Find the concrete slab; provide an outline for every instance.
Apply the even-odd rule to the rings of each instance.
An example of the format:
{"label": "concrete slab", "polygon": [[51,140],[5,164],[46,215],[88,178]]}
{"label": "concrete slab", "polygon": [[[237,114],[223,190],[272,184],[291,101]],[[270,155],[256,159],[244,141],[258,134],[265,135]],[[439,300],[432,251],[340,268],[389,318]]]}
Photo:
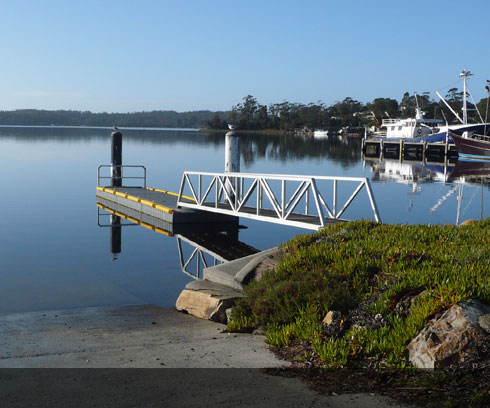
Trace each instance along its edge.
{"label": "concrete slab", "polygon": [[229,286],[222,285],[211,281],[205,280],[193,280],[186,284],[185,288],[189,290],[199,291],[206,290],[215,291],[220,293],[220,296],[237,297],[242,297],[243,293],[234,289]]}
{"label": "concrete slab", "polygon": [[266,349],[263,336],[247,334],[233,334],[223,333],[224,325],[200,319],[178,312],[174,309],[166,309],[149,305],[137,306],[109,307],[79,309],[55,312],[35,312],[0,316],[0,368],[93,367],[181,367],[221,368],[226,367],[272,367],[286,364],[275,358],[273,354]]}
{"label": "concrete slab", "polygon": [[[192,407],[240,407],[245,406],[264,407],[344,407],[385,408],[401,406],[388,398],[371,394],[355,394],[332,396],[320,395],[309,389],[300,379],[271,376],[257,368],[286,365],[266,349],[263,336],[221,333],[225,326],[186,315],[171,309],[145,305],[134,306],[91,308],[60,311],[0,315],[0,399],[2,406],[51,408],[56,407],[70,408],[107,406],[120,408],[129,407],[179,406]],[[237,367],[242,369],[212,369],[219,367]],[[104,366],[108,369],[84,369]],[[9,368],[39,368],[26,370]],[[64,370],[45,369],[59,367]]]}
{"label": "concrete slab", "polygon": [[334,396],[320,395],[309,389],[299,379],[270,376],[258,369],[151,369],[99,370],[65,369],[63,370],[0,370],[0,398],[4,407],[54,408],[107,407],[127,408],[142,407],[179,407],[194,408],[211,407],[215,408],[244,407],[268,408],[273,407],[289,408],[304,407],[318,408],[322,407],[339,408],[392,408],[401,407],[389,398],[367,394],[350,394]]}
{"label": "concrete slab", "polygon": [[241,292],[248,281],[249,276],[264,258],[273,254],[278,250],[276,247],[270,249],[225,263],[211,267],[205,268],[203,271],[203,279],[233,288]]}

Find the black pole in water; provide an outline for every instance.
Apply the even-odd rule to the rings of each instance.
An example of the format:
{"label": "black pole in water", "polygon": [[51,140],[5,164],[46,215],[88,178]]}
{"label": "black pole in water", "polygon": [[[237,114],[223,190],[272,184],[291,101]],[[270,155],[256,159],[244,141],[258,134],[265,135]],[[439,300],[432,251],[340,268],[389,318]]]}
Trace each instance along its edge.
{"label": "black pole in water", "polygon": [[110,237],[110,250],[113,255],[113,260],[116,260],[118,257],[118,255],[121,251],[122,232],[121,221],[121,217],[116,215],[110,215],[111,222]]}
{"label": "black pole in water", "polygon": [[121,187],[122,185],[122,133],[116,130],[111,134],[111,182],[112,187]]}

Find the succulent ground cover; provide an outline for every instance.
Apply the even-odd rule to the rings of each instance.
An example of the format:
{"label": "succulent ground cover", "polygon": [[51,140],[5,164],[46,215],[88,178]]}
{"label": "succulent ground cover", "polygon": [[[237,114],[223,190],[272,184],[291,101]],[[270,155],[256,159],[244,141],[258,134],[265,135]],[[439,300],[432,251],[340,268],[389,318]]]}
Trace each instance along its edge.
{"label": "succulent ground cover", "polygon": [[[440,225],[387,225],[364,221],[332,225],[315,234],[297,236],[283,246],[283,256],[279,265],[246,287],[244,295],[233,310],[229,331],[250,331],[258,328],[265,331],[267,341],[277,352],[295,363],[295,368],[332,369],[353,369],[413,371],[408,360],[407,345],[432,317],[461,301],[472,298],[490,305],[490,219],[464,226]],[[480,345],[471,358],[465,362],[465,368],[484,370],[483,379],[489,368],[488,346]],[[477,388],[474,398],[478,407],[480,400],[490,404],[490,386],[487,382]],[[334,311],[332,324],[328,326],[321,322],[328,311]]]}

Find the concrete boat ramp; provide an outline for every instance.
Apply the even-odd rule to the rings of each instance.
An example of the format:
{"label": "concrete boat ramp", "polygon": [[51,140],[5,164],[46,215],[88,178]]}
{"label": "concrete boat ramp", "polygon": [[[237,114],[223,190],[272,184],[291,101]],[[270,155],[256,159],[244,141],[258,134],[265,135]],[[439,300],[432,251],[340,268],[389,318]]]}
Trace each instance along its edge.
{"label": "concrete boat ramp", "polygon": [[[180,313],[173,309],[165,309],[149,305],[109,307],[2,315],[0,322],[0,399],[5,407],[210,407],[250,406],[259,407],[359,407],[393,408],[391,399],[370,394],[320,395],[309,389],[299,378],[287,378],[268,375],[258,368],[286,365],[266,349],[263,336],[247,334],[230,334],[223,332],[225,326]],[[241,369],[216,370],[211,368],[233,368]],[[28,370],[7,368],[38,368]],[[64,368],[59,370],[46,368]]]}
{"label": "concrete boat ramp", "polygon": [[45,312],[33,312],[0,316],[0,368],[45,367],[98,368],[136,368],[187,367],[216,368],[237,367],[256,368],[283,365],[266,349],[263,336],[224,334],[225,326],[190,316],[177,311],[150,305],[103,307]]}

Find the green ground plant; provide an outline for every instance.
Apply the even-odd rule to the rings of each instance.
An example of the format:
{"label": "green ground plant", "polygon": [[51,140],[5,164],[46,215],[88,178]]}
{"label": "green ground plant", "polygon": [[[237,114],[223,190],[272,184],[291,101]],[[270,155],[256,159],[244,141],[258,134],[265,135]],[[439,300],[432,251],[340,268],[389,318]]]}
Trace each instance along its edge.
{"label": "green ground plant", "polygon": [[[366,221],[361,221],[330,226],[317,233],[298,236],[282,246],[285,256],[276,269],[265,273],[260,281],[252,282],[245,290],[243,298],[239,300],[232,314],[233,322],[228,329],[246,331],[260,326],[266,329],[268,343],[275,347],[283,347],[298,343],[307,345],[308,352],[315,356],[317,363],[327,367],[344,367],[360,357],[377,356],[381,364],[394,367],[407,367],[406,345],[435,314],[458,302],[472,297],[490,305],[490,226],[490,219],[465,226],[437,225],[387,225]],[[336,337],[327,336],[322,331],[322,319],[328,311],[340,311],[344,317],[360,306],[372,315],[382,315],[384,324],[376,329],[360,326],[353,327]],[[394,308],[407,293],[412,295],[413,301],[406,315],[399,315]]]}

